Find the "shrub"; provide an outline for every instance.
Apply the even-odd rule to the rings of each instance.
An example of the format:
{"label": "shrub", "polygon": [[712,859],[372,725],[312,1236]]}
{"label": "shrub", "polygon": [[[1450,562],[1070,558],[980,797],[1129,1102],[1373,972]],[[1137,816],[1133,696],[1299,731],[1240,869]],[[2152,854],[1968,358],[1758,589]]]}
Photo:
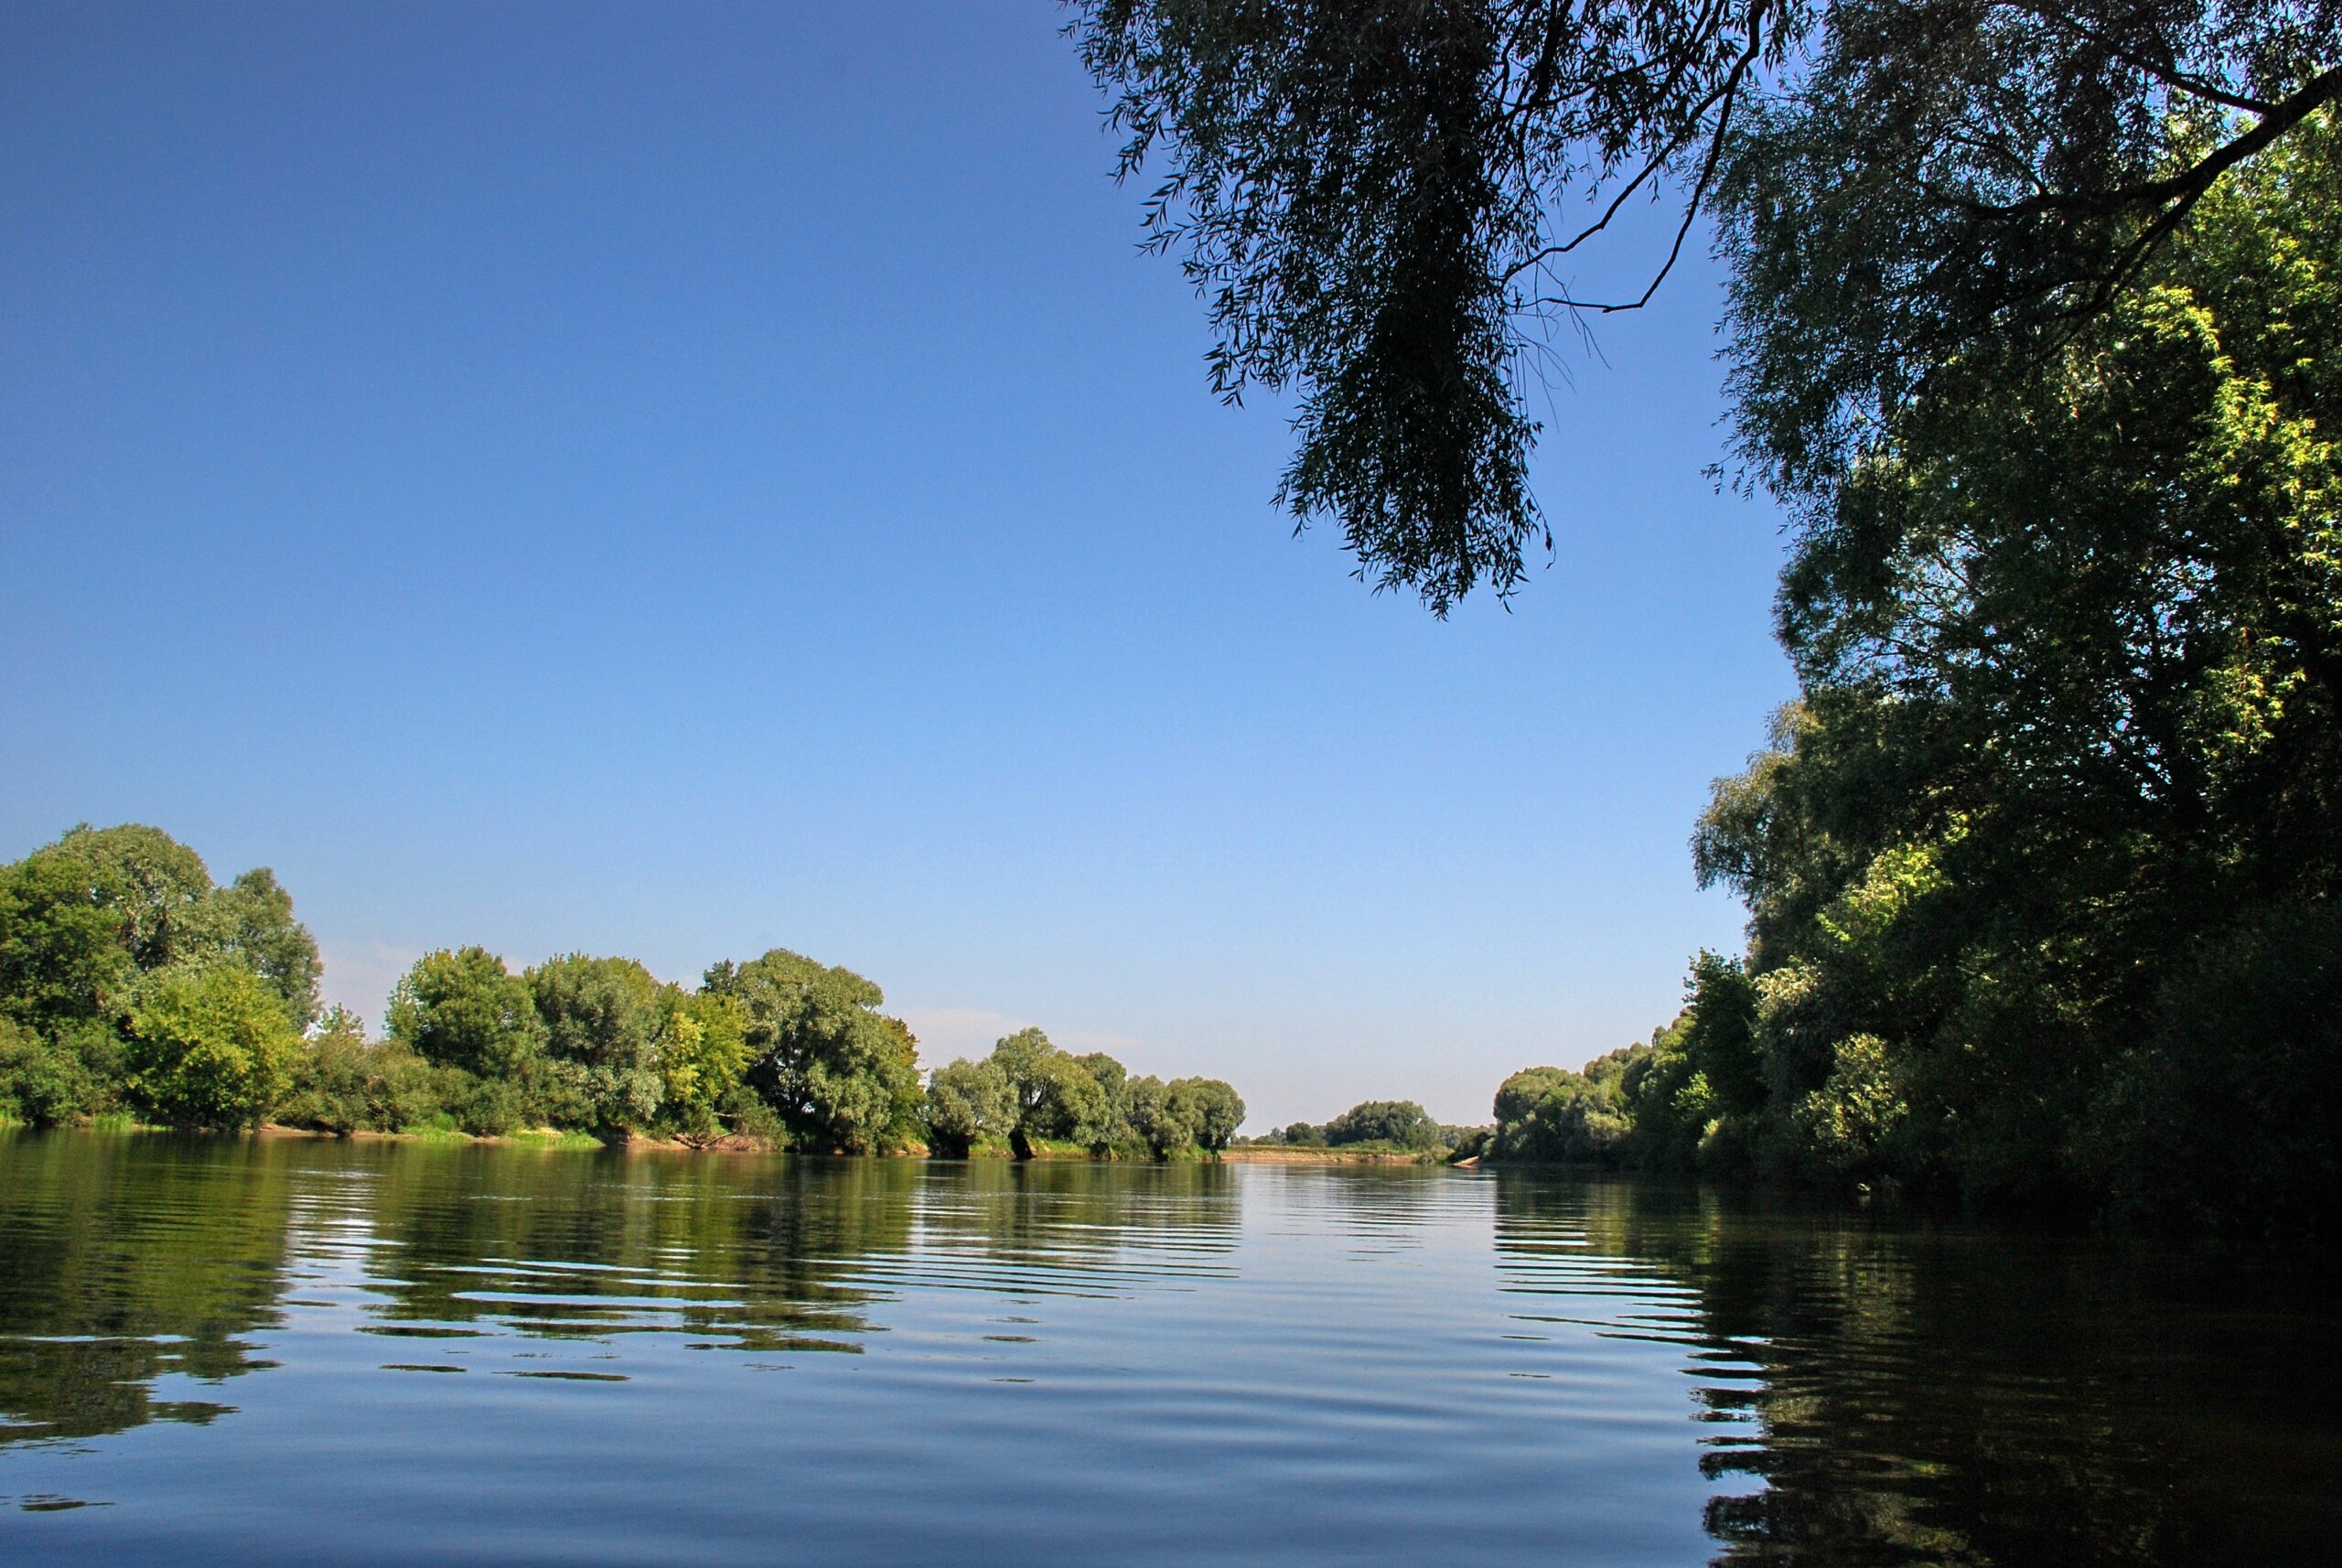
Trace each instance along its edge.
{"label": "shrub", "polygon": [[0,1115],[40,1126],[69,1122],[111,1110],[120,1070],[121,1043],[110,1026],[99,1020],[84,1020],[48,1033],[0,1019]]}
{"label": "shrub", "polygon": [[157,971],[140,986],[131,1009],[127,1062],[132,1098],[157,1118],[173,1124],[209,1127],[248,1126],[264,1118],[289,1091],[303,1046],[277,992],[240,962],[220,961],[195,970],[177,967]]}

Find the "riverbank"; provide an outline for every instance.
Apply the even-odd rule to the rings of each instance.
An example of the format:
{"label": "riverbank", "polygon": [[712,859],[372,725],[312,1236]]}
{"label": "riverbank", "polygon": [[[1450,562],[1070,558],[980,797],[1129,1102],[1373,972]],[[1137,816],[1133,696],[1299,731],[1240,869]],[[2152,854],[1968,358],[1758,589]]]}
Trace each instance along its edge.
{"label": "riverbank", "polygon": [[[1120,1147],[1101,1153],[1058,1140],[1033,1140],[1030,1154],[1020,1155],[1004,1143],[990,1141],[962,1155],[940,1155],[924,1144],[882,1151],[867,1157],[915,1159],[962,1158],[1008,1163],[1191,1164],[1218,1163],[1295,1165],[1408,1165],[1445,1164],[1446,1150],[1411,1151],[1339,1146],[1238,1144],[1218,1151],[1192,1149],[1167,1160],[1144,1156]],[[832,1154],[835,1151],[796,1149],[773,1140],[738,1134],[692,1142],[636,1133],[607,1137],[588,1133],[548,1128],[518,1130],[501,1134],[475,1135],[449,1127],[426,1127],[395,1131],[355,1129],[344,1132],[266,1122],[238,1134],[271,1140],[394,1143],[582,1150],[616,1149],[681,1154]],[[76,1130],[121,1133],[185,1131],[114,1115],[82,1124]],[[0,1131],[24,1129],[25,1123],[0,1119]]]}
{"label": "riverbank", "polygon": [[1317,1165],[1433,1165],[1444,1163],[1446,1152],[1439,1150],[1408,1152],[1330,1146],[1289,1145],[1236,1145],[1220,1152],[1219,1158],[1226,1163]]}

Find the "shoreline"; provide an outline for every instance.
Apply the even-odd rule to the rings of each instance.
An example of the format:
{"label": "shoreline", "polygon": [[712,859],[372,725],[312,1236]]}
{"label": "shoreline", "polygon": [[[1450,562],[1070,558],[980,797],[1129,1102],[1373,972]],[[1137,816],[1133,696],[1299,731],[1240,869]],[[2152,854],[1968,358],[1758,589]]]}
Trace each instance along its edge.
{"label": "shoreline", "polygon": [[1226,1163],[1320,1165],[1443,1165],[1447,1161],[1440,1151],[1408,1152],[1387,1150],[1363,1150],[1303,1145],[1241,1145],[1220,1151],[1218,1158]]}
{"label": "shoreline", "polygon": [[[701,1144],[637,1133],[608,1139],[587,1132],[536,1129],[499,1135],[477,1135],[452,1130],[385,1131],[361,1128],[342,1132],[265,1122],[241,1130],[178,1128],[145,1123],[101,1127],[82,1124],[59,1129],[84,1133],[160,1133],[250,1138],[265,1141],[335,1141],[490,1146],[556,1150],[693,1155],[795,1155],[826,1158],[953,1159],[921,1145],[864,1155],[778,1146],[763,1140],[735,1133]],[[1139,1160],[1118,1155],[1079,1153],[1055,1146],[1024,1161],[1005,1152],[975,1154],[967,1158],[1011,1163],[1180,1164],[1207,1163],[1293,1165],[1445,1165],[1445,1156],[1435,1151],[1414,1153],[1384,1149],[1266,1145],[1237,1145],[1172,1160]],[[22,1122],[0,1122],[0,1132],[35,1130]]]}

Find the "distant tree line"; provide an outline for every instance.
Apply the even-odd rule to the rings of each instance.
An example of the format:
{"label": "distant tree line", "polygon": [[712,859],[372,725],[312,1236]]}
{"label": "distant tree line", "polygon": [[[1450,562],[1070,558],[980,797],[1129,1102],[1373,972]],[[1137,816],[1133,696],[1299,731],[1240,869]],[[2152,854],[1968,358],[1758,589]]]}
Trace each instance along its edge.
{"label": "distant tree line", "polygon": [[1158,1159],[1226,1148],[1244,1119],[1244,1104],[1230,1085],[1217,1079],[1187,1077],[1166,1082],[1152,1076],[1131,1077],[1123,1064],[1102,1051],[1073,1056],[1056,1046],[1038,1028],[1027,1028],[999,1040],[989,1056],[980,1060],[960,1059],[935,1070],[929,1090],[928,1125],[936,1152],[956,1155],[1013,1154],[1020,1158],[1065,1152]]}
{"label": "distant tree line", "polygon": [[1392,1152],[1423,1153],[1455,1147],[1481,1130],[1441,1124],[1416,1101],[1363,1101],[1321,1125],[1299,1121],[1252,1140],[1255,1144],[1305,1147],[1386,1149]]}
{"label": "distant tree line", "polygon": [[343,1008],[320,1011],[318,948],[270,871],[252,870],[220,887],[194,852],[151,826],[81,827],[0,871],[0,1118],[48,1125],[111,1117],[209,1129],[273,1122],[328,1132],[443,1130],[489,1137],[537,1129],[862,1154],[919,1150],[1169,1157],[1225,1147],[1245,1115],[1241,1100],[1219,1079],[1134,1078],[1107,1055],[1068,1056],[1035,1028],[1004,1038],[983,1062],[954,1062],[923,1083],[914,1036],[870,980],[783,950],[710,967],[695,989],[660,981],[634,959],[565,954],[518,972],[480,946],[438,950],[415,961],[389,998],[387,1038],[371,1039],[363,1020]]}

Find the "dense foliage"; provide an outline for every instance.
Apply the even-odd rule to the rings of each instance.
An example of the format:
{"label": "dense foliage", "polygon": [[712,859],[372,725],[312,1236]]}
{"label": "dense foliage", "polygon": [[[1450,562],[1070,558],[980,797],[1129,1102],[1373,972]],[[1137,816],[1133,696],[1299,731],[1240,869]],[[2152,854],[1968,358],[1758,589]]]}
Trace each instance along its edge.
{"label": "dense foliage", "polygon": [[[1694,843],[1701,874],[1743,893],[1753,913],[1748,954],[1696,961],[1682,1016],[1614,1068],[1508,1084],[1496,1149],[1531,1158],[1605,1157],[1922,1185],[1998,1197],[2078,1197],[2237,1227],[2295,1232],[2329,1227],[2337,1148],[2326,1110],[2342,1079],[2342,457],[2332,365],[2342,353],[2342,134],[2321,114],[2204,196],[2129,295],[2047,353],[1982,345],[1945,361],[1861,461],[1814,499],[1783,585],[1780,629],[1804,687],[1746,774],[1720,782]],[[1556,1132],[1584,1104],[1585,1131]]]}
{"label": "dense foliage", "polygon": [[954,1062],[922,1085],[915,1039],[870,980],[783,950],[712,966],[695,989],[661,982],[631,958],[564,954],[518,972],[480,946],[433,950],[411,966],[388,1000],[388,1038],[370,1040],[363,1020],[339,1007],[318,1015],[317,946],[266,869],[216,887],[195,853],[151,827],[80,828],[0,872],[0,1118],[51,1125],[113,1114],[189,1127],[246,1127],[266,1121],[328,1132],[440,1130],[493,1136],[534,1129],[862,1154],[940,1149],[1162,1157],[1226,1147],[1244,1116],[1241,1100],[1218,1079],[1133,1078],[1102,1052],[1071,1057],[1034,1029],[1005,1038],[983,1063]]}
{"label": "dense foliage", "polygon": [[84,824],[0,871],[0,1111],[27,1119],[55,1122],[125,1112],[192,1125],[233,1126],[256,1122],[285,1090],[304,1028],[317,1017],[319,965],[315,941],[293,916],[291,900],[266,869],[249,871],[224,887],[215,885],[199,855],[156,829],[130,825],[98,830]]}
{"label": "dense foliage", "polygon": [[1628,1160],[2089,1201],[2284,1233],[2331,1228],[2337,1157],[2326,1119],[2342,1058],[2342,476],[2334,364],[2342,347],[2342,6],[2330,0],[1760,0],[1327,5],[1317,0],[1088,0],[1075,28],[1127,137],[1123,171],[1167,159],[1147,220],[1210,300],[1221,386],[1297,383],[1303,399],[1286,496],[1299,516],[1338,515],[1364,567],[1444,607],[1479,581],[1508,589],[1539,520],[1521,477],[1530,438],[1517,374],[1543,319],[1642,302],[1585,300],[1554,273],[1636,194],[1669,190],[1685,235],[1704,210],[1731,274],[1725,338],[1739,473],[1786,505],[1794,524],[1778,622],[1801,690],[1746,774],[1719,785],[1694,842],[1699,873],[1748,900],[1749,950],[1695,961],[1684,1014],[1649,1043],[1576,1074],[1538,1069],[1509,1081],[1487,1152],[1499,1158]]}
{"label": "dense foliage", "polygon": [[[1544,527],[1526,471],[1538,430],[1525,406],[1556,329],[1649,301],[1703,212],[1721,219],[1737,276],[1731,346],[1749,453],[1770,476],[1809,485],[1942,358],[1978,339],[2059,324],[2102,308],[2223,175],[2342,93],[2342,5],[2320,0],[1073,0],[1081,54],[1108,95],[1124,177],[1160,166],[1144,213],[1149,248],[1178,253],[1218,331],[1212,381],[1231,401],[1252,382],[1297,392],[1296,447],[1279,498],[1300,521],[1331,515],[1377,585],[1415,589],[1440,611],[1481,583],[1510,592]],[[1642,284],[1589,297],[1570,271],[1633,201],[1660,203],[1668,231],[1639,263]]]}
{"label": "dense foliage", "polygon": [[979,1061],[959,1060],[935,1070],[929,1086],[928,1124],[937,1151],[956,1155],[1013,1153],[1021,1158],[1057,1151],[1144,1158],[1166,1158],[1226,1148],[1244,1118],[1244,1106],[1230,1086],[1219,1080],[1187,1077],[1166,1082],[1152,1076],[1130,1077],[1123,1064],[1102,1051],[1076,1056],[1058,1048],[1038,1028],[1028,1028],[1000,1039],[990,1056]]}
{"label": "dense foliage", "polygon": [[1720,1111],[1768,1158],[2007,1192],[2090,1188],[2152,1208],[2210,1204],[2235,1219],[2290,1226],[2315,1219],[2337,1171],[2323,1108],[2342,1082],[2342,134],[2320,113],[2204,196],[2123,298],[2051,351],[1988,343],[1945,360],[1859,461],[1814,495],[1780,596],[1781,632],[1804,691],[1747,773],[1720,785],[1694,844],[1702,875],[1743,893],[1754,917],[1746,969],[1699,976],[1692,1011],[1738,1039],[1755,1074]]}
{"label": "dense foliage", "polygon": [[1342,1148],[1422,1154],[1454,1148],[1470,1139],[1477,1130],[1440,1124],[1420,1105],[1412,1101],[1364,1101],[1320,1125],[1298,1121],[1253,1141],[1258,1144],[1300,1147]]}

